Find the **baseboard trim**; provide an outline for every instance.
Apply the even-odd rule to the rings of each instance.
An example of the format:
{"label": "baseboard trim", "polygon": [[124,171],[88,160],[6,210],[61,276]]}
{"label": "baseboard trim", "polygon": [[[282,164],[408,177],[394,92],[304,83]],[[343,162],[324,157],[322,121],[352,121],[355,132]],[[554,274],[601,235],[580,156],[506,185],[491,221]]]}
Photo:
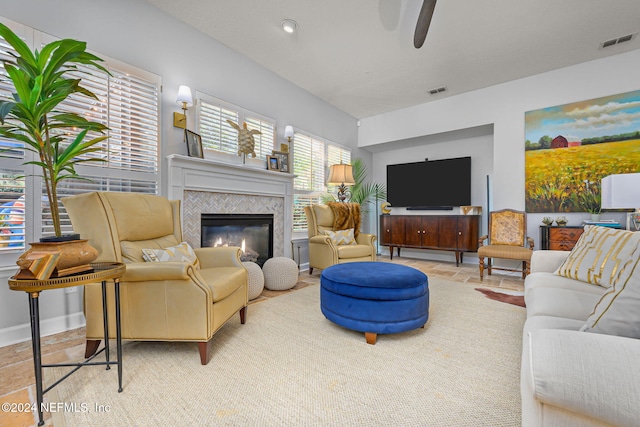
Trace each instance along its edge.
{"label": "baseboard trim", "polygon": [[[84,314],[80,312],[39,321],[40,325],[41,337],[43,337],[83,327],[86,325]],[[0,329],[0,347],[3,347],[31,340],[31,328],[30,323],[23,324]]]}

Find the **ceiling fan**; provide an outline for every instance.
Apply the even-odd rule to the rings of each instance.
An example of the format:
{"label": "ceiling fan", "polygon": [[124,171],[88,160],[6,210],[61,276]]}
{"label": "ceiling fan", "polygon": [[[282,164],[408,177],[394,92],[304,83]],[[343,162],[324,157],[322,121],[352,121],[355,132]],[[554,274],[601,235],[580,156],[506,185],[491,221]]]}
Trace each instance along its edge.
{"label": "ceiling fan", "polygon": [[434,11],[436,3],[436,0],[424,0],[419,14],[414,35],[414,47],[417,49],[421,47],[425,41],[430,24]]}

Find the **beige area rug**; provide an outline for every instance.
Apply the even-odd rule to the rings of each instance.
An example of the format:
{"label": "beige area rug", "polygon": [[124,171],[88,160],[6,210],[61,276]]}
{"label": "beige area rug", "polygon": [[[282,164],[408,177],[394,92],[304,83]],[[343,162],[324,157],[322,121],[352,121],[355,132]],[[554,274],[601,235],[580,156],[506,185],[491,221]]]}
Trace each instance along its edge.
{"label": "beige area rug", "polygon": [[[127,342],[124,346],[124,392],[117,393],[117,370],[85,366],[44,396],[48,401],[86,405],[87,411],[54,413],[54,426],[295,426],[517,426],[521,423],[519,384],[521,333],[526,313],[521,308],[488,300],[468,284],[431,280],[430,318],[425,328],[394,335],[380,335],[376,345],[366,345],[363,334],[342,328],[325,319],[319,308],[319,285],[314,285],[250,306],[246,324],[241,326],[235,317],[215,335],[212,359],[207,366],[200,365],[196,344]],[[45,369],[59,378],[65,368]],[[99,413],[95,406],[106,408]]]}

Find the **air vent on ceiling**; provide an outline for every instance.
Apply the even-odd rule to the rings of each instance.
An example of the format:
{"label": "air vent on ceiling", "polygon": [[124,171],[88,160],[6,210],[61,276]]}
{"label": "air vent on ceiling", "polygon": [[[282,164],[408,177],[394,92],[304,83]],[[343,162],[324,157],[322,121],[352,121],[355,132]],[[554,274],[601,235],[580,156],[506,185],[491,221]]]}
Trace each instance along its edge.
{"label": "air vent on ceiling", "polygon": [[436,89],[429,90],[429,94],[434,95],[435,95],[439,93],[443,92],[447,90],[446,87],[440,87],[438,88],[434,88]]}
{"label": "air vent on ceiling", "polygon": [[629,41],[633,39],[637,34],[638,33],[636,33],[627,35],[614,39],[608,40],[602,43],[601,44],[601,48],[605,48]]}

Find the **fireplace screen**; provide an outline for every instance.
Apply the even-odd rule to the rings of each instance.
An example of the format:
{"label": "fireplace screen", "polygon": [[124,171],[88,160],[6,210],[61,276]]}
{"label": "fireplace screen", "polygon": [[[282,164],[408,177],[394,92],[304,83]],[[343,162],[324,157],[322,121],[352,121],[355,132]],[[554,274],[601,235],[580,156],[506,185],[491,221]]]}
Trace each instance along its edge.
{"label": "fireplace screen", "polygon": [[242,249],[241,260],[255,262],[261,266],[273,255],[273,214],[201,214],[201,247],[210,247],[236,246]]}

